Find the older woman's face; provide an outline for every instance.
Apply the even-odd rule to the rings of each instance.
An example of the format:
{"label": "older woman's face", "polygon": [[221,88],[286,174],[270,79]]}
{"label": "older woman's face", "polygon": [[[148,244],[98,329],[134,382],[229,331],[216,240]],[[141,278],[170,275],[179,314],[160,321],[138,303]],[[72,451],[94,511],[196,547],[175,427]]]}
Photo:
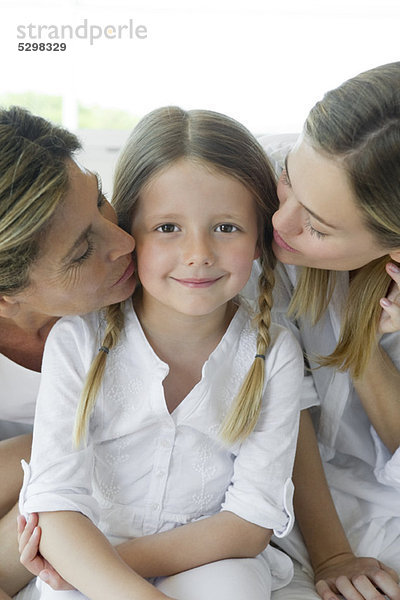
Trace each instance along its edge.
{"label": "older woman's face", "polygon": [[60,316],[71,314],[82,314],[125,299],[131,295],[135,286],[134,269],[132,255],[134,240],[130,235],[119,228],[114,210],[99,190],[96,176],[80,168],[73,161],[69,161],[70,186],[64,201],[56,211],[54,218],[44,238],[38,258],[32,266],[30,273],[30,285],[16,296],[17,301],[28,310],[47,315]]}
{"label": "older woman's face", "polygon": [[336,162],[315,151],[304,139],[302,137],[286,158],[286,168],[283,172],[278,183],[279,210],[273,215],[274,237],[273,248],[277,258],[284,263],[331,270],[353,270],[365,265],[373,260],[390,253],[390,250],[381,247],[367,227],[352,192],[344,169]]}

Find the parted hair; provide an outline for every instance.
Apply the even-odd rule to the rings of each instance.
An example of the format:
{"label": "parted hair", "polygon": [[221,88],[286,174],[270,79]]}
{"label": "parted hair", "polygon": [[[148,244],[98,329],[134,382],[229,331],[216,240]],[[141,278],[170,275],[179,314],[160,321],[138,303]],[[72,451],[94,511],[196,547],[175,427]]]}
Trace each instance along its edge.
{"label": "parted hair", "polygon": [[40,238],[50,224],[55,210],[64,197],[69,185],[66,159],[72,158],[74,152],[80,148],[80,143],[76,136],[44,119],[31,113],[22,107],[15,106],[8,109],[0,109],[0,293],[10,295],[18,292],[29,286],[29,270],[40,252]]}
{"label": "parted hair", "polygon": [[[154,110],[142,119],[133,131],[118,161],[115,174],[113,203],[118,215],[120,224],[126,231],[130,230],[136,204],[143,189],[162,171],[182,159],[194,161],[240,181],[251,193],[254,199],[258,218],[261,273],[259,279],[258,309],[253,320],[257,331],[257,343],[256,354],[265,355],[270,343],[270,328],[275,259],[271,249],[272,233],[272,215],[277,209],[276,180],[267,158],[261,146],[249,131],[235,120],[217,112],[202,110],[185,111],[178,107],[171,106]],[[264,383],[265,365],[263,358],[255,358],[229,413],[222,425],[221,436],[228,443],[243,439],[251,433],[259,417]],[[85,436],[89,418],[94,406],[106,363],[107,353],[102,351],[94,358],[83,392],[77,415],[74,438],[77,445]],[[121,305],[117,304],[107,308],[107,327],[102,344],[111,351],[117,340],[123,324]]]}
{"label": "parted hair", "polygon": [[[388,250],[388,254],[361,267],[351,280],[348,296],[343,316],[339,341],[333,353],[318,360],[321,365],[330,366],[342,370],[349,370],[354,377],[360,376],[365,368],[375,342],[381,310],[379,299],[385,296],[392,281],[385,269],[391,251],[400,250],[400,62],[395,62],[366,71],[347,81],[337,88],[328,92],[312,109],[306,121],[304,129],[305,138],[315,150],[336,161],[344,169],[366,226],[370,230],[381,247]],[[335,282],[335,272],[309,268],[303,268],[290,308],[291,313],[296,316],[308,314],[315,324],[326,310]]]}

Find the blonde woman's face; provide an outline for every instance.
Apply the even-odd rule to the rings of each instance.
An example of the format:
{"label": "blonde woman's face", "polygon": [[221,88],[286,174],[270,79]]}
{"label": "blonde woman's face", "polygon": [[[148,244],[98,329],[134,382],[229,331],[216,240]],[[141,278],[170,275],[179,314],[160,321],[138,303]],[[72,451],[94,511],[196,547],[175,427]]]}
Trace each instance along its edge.
{"label": "blonde woman's face", "polygon": [[391,252],[379,246],[374,237],[365,224],[361,213],[357,206],[344,169],[336,162],[315,151],[304,139],[300,138],[296,145],[286,158],[286,166],[278,182],[278,194],[280,207],[273,217],[274,234],[273,249],[276,256],[282,263],[332,270],[354,270],[374,260]]}
{"label": "blonde woman's face", "polygon": [[53,220],[43,239],[39,256],[30,269],[30,285],[14,297],[27,311],[53,316],[61,316],[69,314],[82,314],[125,299],[132,294],[135,284],[132,254],[134,242],[131,236],[119,228],[114,210],[102,194],[95,175],[82,169],[72,161],[69,161],[69,189],[62,203],[57,209]]}

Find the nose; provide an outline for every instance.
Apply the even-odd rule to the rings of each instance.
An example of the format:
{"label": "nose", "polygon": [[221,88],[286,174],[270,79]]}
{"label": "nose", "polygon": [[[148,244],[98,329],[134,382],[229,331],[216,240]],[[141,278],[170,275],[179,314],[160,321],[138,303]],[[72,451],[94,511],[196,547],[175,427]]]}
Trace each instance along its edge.
{"label": "nose", "polygon": [[192,235],[187,235],[184,246],[183,255],[184,263],[189,266],[211,266],[214,262],[215,259],[211,241],[207,235]]}
{"label": "nose", "polygon": [[299,235],[302,231],[302,206],[293,198],[287,197],[282,201],[280,197],[280,207],[274,214],[272,218],[273,228],[284,234],[291,235]]}
{"label": "nose", "polygon": [[109,225],[109,233],[108,237],[109,247],[108,255],[110,260],[114,261],[118,259],[122,256],[132,253],[135,247],[135,241],[133,237],[118,226],[117,224],[110,222]]}

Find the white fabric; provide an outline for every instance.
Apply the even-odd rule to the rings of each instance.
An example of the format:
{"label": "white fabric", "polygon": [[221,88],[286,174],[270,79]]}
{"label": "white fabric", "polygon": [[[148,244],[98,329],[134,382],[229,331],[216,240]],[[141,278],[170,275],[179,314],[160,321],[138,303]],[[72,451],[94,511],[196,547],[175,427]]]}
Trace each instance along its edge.
{"label": "white fabric", "polygon": [[[383,556],[387,557],[387,564],[400,572],[400,448],[391,456],[374,430],[351,383],[348,373],[336,373],[327,367],[313,370],[312,376],[316,393],[316,401],[321,404],[318,437],[326,474],[335,504],[349,540],[355,553],[362,556],[372,556],[384,561]],[[314,328],[302,318],[297,324],[298,337],[307,355],[329,353],[337,343],[339,315],[348,290],[348,272],[338,273],[338,282],[327,313]],[[276,298],[274,317],[278,322],[289,324],[285,313],[291,297],[290,286],[295,284],[296,267],[280,265],[277,274],[279,281],[276,291],[280,296]],[[295,529],[289,538],[278,544],[309,568],[307,554],[298,533]],[[384,335],[381,344],[396,366],[400,370],[400,332]],[[387,548],[398,548],[398,550],[387,555]],[[288,292],[286,298],[283,292],[286,288]],[[292,331],[296,324],[291,323]],[[312,367],[317,366],[310,360]]]}
{"label": "white fabric", "polygon": [[0,396],[0,440],[20,434],[25,433],[32,430],[36,400],[40,382],[40,373],[32,371],[12,361],[4,355],[0,354],[0,379],[1,383]]}
{"label": "white fabric", "polygon": [[13,598],[15,600],[39,600],[40,596],[40,592],[36,585],[39,580],[33,579],[30,583],[17,593]]}
{"label": "white fabric", "polygon": [[[271,596],[271,600],[322,600],[316,591],[313,576],[303,570],[298,562],[294,561],[294,574],[290,583],[285,587],[273,592]],[[343,598],[340,594],[338,598]]]}
{"label": "white fabric", "polygon": [[[260,554],[256,558],[223,560],[208,564],[170,577],[160,578],[154,582],[155,587],[172,598],[179,600],[209,600],[215,598],[219,600],[267,600],[271,594],[271,569],[265,554]],[[38,579],[36,589],[31,597],[27,596],[27,600],[65,600],[88,600],[87,597],[75,591],[63,592],[56,592]],[[25,598],[18,598],[18,600],[25,600]]]}
{"label": "white fabric", "polygon": [[[77,510],[91,518],[114,544],[132,537],[160,532],[226,509],[251,522],[273,530],[278,537],[288,534],[293,523],[291,472],[296,442],[299,410],[298,397],[303,371],[301,352],[289,332],[273,324],[271,330],[273,344],[266,357],[266,382],[260,419],[254,431],[244,443],[226,447],[218,440],[219,427],[235,396],[256,352],[256,333],[251,329],[249,313],[243,305],[239,307],[223,339],[204,365],[201,380],[171,415],[166,408],[162,384],[169,367],[157,357],[145,337],[130,301],[125,304],[126,329],[118,345],[108,356],[106,373],[91,421],[87,446],[79,450],[73,448],[71,436],[76,407],[83,379],[94,354],[98,350],[104,324],[98,314],[63,319],[56,324],[47,340],[35,424],[31,466],[25,465],[25,481],[21,496],[21,511],[25,513],[58,510]],[[286,556],[271,547],[269,552],[281,566],[280,583],[290,580],[291,567]]]}

